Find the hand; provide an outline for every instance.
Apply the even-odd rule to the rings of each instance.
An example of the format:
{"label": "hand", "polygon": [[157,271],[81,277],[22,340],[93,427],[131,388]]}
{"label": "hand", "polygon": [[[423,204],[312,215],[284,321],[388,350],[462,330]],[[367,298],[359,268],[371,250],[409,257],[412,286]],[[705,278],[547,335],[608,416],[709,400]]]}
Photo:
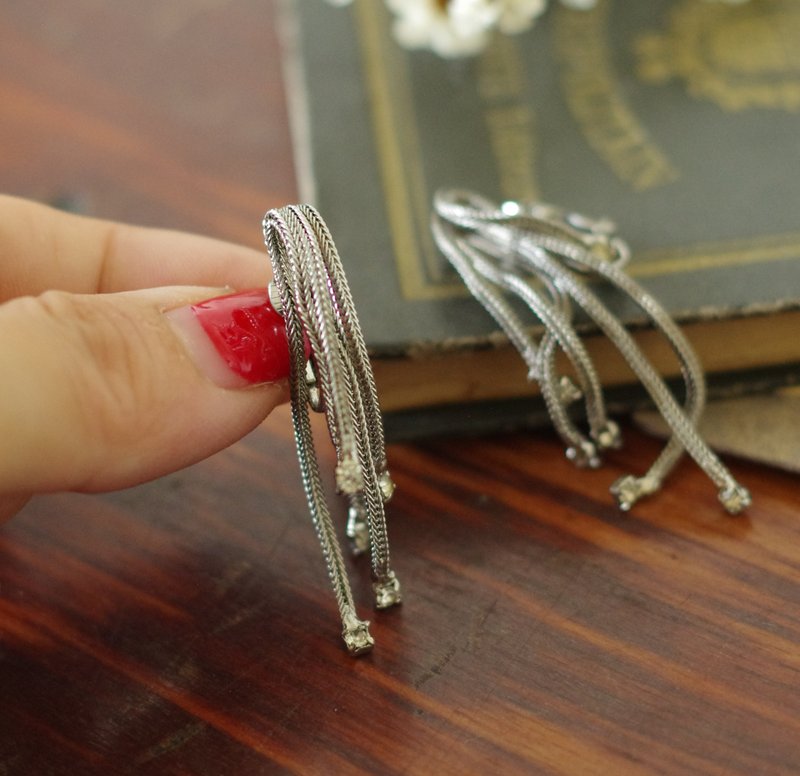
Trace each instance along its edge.
{"label": "hand", "polygon": [[[184,467],[228,446],[254,428],[287,395],[288,355],[282,322],[265,301],[270,269],[266,254],[210,239],[173,232],[125,226],[66,214],[28,201],[0,195],[0,521],[16,513],[32,494],[64,490],[90,492],[127,487]],[[262,290],[217,300],[237,288]]]}

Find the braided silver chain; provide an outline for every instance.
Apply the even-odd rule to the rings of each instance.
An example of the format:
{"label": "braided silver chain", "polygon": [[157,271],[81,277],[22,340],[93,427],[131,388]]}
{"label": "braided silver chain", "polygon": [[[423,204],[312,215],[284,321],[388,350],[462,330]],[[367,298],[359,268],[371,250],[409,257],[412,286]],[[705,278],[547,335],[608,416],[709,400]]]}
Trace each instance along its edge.
{"label": "braided silver chain", "polygon": [[327,227],[315,209],[307,205],[295,205],[269,211],[262,222],[275,280],[269,294],[285,321],[291,357],[291,399],[293,423],[301,474],[312,518],[320,541],[343,624],[343,637],[350,653],[361,654],[370,650],[374,642],[368,630],[369,622],[358,618],[345,566],[321,479],[309,412],[309,408],[324,412],[336,455],[336,487],[349,501],[348,534],[357,553],[369,549],[376,608],[384,608],[401,603],[400,584],[391,568],[384,507],[394,489],[387,467],[383,428],[371,366],[341,262]]}
{"label": "braided silver chain", "polygon": [[[630,509],[637,500],[658,490],[685,450],[719,488],[719,498],[726,510],[735,514],[749,506],[750,496],[698,434],[696,426],[705,405],[705,381],[698,358],[682,332],[657,300],[622,269],[629,259],[629,247],[615,234],[613,224],[539,204],[504,203],[501,207],[470,191],[443,191],[436,194],[431,228],[438,246],[462,277],[466,285],[501,326],[528,365],[530,378],[538,381],[554,426],[568,446],[567,455],[581,465],[598,466],[600,451],[620,444],[617,425],[607,417],[597,372],[573,325],[572,304],[579,306],[608,337],[643,384],[673,433],[665,448],[643,476],[626,475],[611,486],[621,508]],[[586,281],[597,276],[628,296],[662,333],[678,359],[685,384],[685,404],[683,408],[617,317],[605,306]],[[508,291],[521,299],[545,328],[538,343],[503,294]],[[579,429],[567,412],[568,404],[583,397],[589,429],[588,436]],[[555,355],[559,347],[573,365],[579,388],[555,369]]]}

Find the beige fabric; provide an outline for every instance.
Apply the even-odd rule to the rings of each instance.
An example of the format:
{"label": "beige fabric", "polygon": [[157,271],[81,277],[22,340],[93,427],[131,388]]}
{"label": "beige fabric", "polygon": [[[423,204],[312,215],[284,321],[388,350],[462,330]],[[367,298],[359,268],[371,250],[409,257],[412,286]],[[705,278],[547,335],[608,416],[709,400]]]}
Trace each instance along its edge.
{"label": "beige fabric", "polygon": [[[792,388],[774,395],[745,397],[710,402],[698,427],[706,440],[717,452],[735,455],[795,472],[800,472],[800,388]],[[665,436],[666,428],[656,412],[647,411],[634,414],[635,421],[645,431],[661,436]]]}

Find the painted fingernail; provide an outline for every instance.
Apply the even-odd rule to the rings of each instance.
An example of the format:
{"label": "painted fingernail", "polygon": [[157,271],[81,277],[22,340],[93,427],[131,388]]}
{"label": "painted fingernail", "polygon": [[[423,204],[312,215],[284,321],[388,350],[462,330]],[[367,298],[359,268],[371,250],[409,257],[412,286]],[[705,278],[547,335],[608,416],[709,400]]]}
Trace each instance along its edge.
{"label": "painted fingernail", "polygon": [[264,287],[219,297],[170,311],[165,314],[197,365],[212,381],[225,388],[234,388],[263,383],[277,382],[288,378],[290,371],[290,361],[287,337],[283,319],[275,310],[269,300],[267,291]]}

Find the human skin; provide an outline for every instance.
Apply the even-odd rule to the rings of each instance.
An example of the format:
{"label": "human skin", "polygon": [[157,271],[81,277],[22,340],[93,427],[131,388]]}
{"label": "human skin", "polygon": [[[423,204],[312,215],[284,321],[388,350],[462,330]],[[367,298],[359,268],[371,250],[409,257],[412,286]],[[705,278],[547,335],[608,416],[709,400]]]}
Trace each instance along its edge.
{"label": "human skin", "polygon": [[[100,492],[131,486],[187,466],[235,442],[259,424],[287,395],[286,377],[270,371],[271,383],[232,373],[229,363],[205,341],[202,328],[196,325],[196,304],[244,289],[264,289],[269,279],[269,266],[265,253],[199,236],[125,225],[67,214],[29,201],[0,195],[0,512],[0,521],[11,517],[33,494],[60,491]],[[253,294],[241,296],[252,307]]]}

